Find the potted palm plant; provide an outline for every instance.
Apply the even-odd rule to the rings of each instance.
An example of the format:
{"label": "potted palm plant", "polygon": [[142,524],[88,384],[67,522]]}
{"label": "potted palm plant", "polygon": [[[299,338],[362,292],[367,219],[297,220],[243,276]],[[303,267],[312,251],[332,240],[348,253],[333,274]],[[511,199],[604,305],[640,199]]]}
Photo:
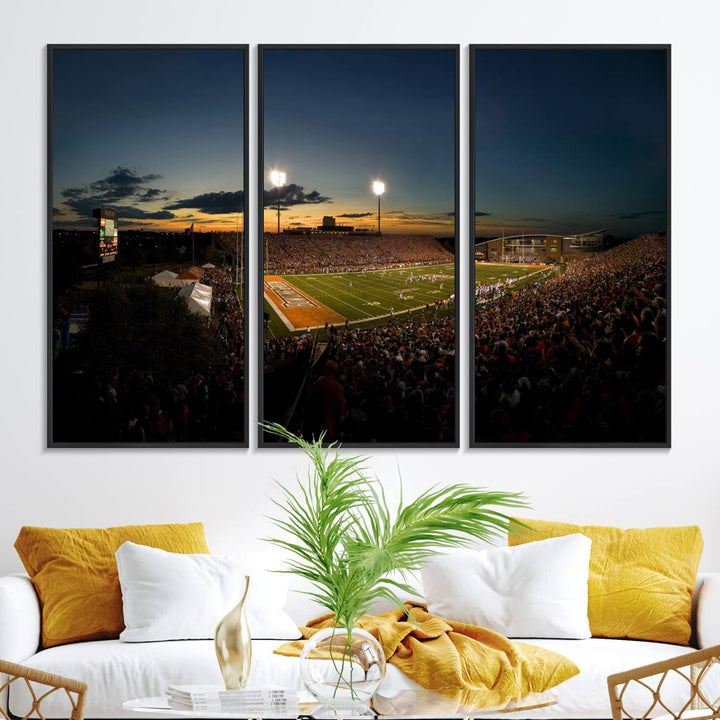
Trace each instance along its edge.
{"label": "potted palm plant", "polygon": [[[301,660],[301,669],[306,686],[321,702],[333,709],[339,701],[368,701],[381,682],[384,669],[382,650],[375,638],[354,626],[376,600],[383,598],[402,606],[400,594],[413,593],[404,576],[409,571],[418,570],[429,557],[476,540],[486,541],[507,532],[511,518],[494,507],[518,508],[528,506],[522,493],[491,491],[457,483],[429,489],[407,505],[402,499],[393,513],[379,481],[367,475],[365,456],[342,456],[338,444],[323,445],[323,436],[309,442],[275,423],[266,423],[264,429],[300,447],[311,462],[305,482],[298,477],[296,489],[277,482],[281,497],[272,499],[279,512],[270,519],[284,536],[266,539],[289,553],[288,570],[308,580],[313,587],[307,593],[335,615],[335,627],[319,631],[306,643]],[[333,663],[303,662],[318,657],[329,658]]]}

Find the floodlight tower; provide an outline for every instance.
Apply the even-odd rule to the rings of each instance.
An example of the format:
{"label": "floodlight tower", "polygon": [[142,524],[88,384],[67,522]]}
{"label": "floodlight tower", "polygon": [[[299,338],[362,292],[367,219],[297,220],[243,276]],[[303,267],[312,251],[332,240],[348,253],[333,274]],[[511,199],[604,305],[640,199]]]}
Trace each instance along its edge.
{"label": "floodlight tower", "polygon": [[270,174],[271,183],[277,188],[277,232],[280,233],[280,188],[284,186],[286,182],[286,173],[278,170],[273,170]]}
{"label": "floodlight tower", "polygon": [[[280,234],[280,188],[284,186],[286,182],[286,173],[278,170],[272,170],[270,173],[270,179],[272,184],[276,187],[277,201],[277,233]],[[267,235],[265,235],[265,249],[266,271],[266,275],[268,270],[269,264],[268,248]]]}
{"label": "floodlight tower", "polygon": [[377,195],[378,205],[378,234],[381,235],[381,196],[385,191],[385,183],[381,181],[375,180],[372,186],[373,192]]}

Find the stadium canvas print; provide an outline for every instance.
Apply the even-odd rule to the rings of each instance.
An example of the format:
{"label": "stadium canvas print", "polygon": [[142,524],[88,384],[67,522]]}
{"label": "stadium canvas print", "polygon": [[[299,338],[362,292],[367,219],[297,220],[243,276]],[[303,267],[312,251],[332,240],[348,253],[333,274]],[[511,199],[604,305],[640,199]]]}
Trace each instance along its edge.
{"label": "stadium canvas print", "polygon": [[48,445],[52,447],[247,446],[245,355],[245,205],[247,138],[247,46],[91,46],[49,46],[48,51],[49,344]]}
{"label": "stadium canvas print", "polygon": [[669,46],[471,46],[471,197],[474,205],[470,221],[473,351],[470,439],[473,446],[563,446],[668,447],[670,443],[668,317],[669,190],[668,186]]}
{"label": "stadium canvas print", "polygon": [[[259,146],[261,355],[260,420],[279,423],[308,439],[324,434],[325,442],[341,441],[347,446],[457,446],[456,295],[457,108],[458,46],[259,46]],[[277,446],[277,437],[261,433],[260,446]]]}

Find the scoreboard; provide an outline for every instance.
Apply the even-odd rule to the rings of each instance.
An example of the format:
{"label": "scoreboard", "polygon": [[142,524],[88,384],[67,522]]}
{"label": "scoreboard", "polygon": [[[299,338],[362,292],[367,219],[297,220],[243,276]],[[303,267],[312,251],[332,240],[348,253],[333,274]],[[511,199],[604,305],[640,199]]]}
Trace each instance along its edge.
{"label": "scoreboard", "polygon": [[99,263],[104,263],[113,262],[116,258],[118,251],[118,216],[116,211],[110,208],[98,208],[93,210],[93,216],[98,219],[98,253]]}

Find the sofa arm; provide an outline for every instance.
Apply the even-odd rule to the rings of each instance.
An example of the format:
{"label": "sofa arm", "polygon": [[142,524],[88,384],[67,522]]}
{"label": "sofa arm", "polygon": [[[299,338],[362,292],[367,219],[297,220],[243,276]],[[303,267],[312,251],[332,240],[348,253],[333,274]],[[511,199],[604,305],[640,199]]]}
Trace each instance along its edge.
{"label": "sofa arm", "polygon": [[703,574],[702,581],[697,590],[697,611],[696,626],[698,647],[702,649],[713,645],[720,644],[720,573]]}
{"label": "sofa arm", "polygon": [[27,575],[18,574],[0,577],[0,659],[12,662],[21,662],[36,653],[40,643],[41,613],[39,601],[34,586]]}

